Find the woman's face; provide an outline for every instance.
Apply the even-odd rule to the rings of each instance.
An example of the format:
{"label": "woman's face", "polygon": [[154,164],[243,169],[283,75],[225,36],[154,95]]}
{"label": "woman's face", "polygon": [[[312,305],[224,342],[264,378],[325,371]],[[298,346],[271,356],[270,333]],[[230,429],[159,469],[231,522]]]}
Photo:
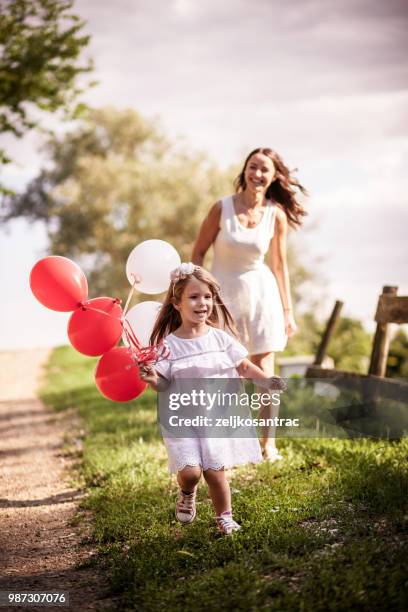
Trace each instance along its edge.
{"label": "woman's face", "polygon": [[265,193],[270,184],[272,183],[276,175],[276,170],[273,161],[267,156],[261,153],[253,154],[248,161],[245,169],[244,176],[247,190]]}

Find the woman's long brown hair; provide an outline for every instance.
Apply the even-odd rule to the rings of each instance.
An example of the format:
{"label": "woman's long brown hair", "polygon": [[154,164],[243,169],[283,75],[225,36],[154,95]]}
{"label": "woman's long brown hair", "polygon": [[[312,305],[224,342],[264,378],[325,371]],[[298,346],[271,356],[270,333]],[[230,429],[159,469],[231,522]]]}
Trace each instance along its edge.
{"label": "woman's long brown hair", "polygon": [[227,331],[231,332],[234,336],[238,336],[232,316],[228,309],[225,305],[220,295],[220,286],[214,277],[206,270],[199,266],[195,266],[193,273],[171,283],[162,307],[159,313],[150,338],[150,345],[157,344],[168,335],[177,329],[182,323],[179,312],[174,308],[174,304],[180,303],[183,292],[192,276],[193,277],[209,286],[213,299],[213,309],[207,322],[210,326],[217,327],[221,327]]}
{"label": "woman's long brown hair", "polygon": [[292,174],[279,155],[273,150],[269,148],[257,148],[250,152],[246,159],[242,169],[240,173],[235,180],[234,184],[237,193],[244,191],[246,187],[245,172],[248,162],[253,155],[260,153],[270,158],[274,164],[276,171],[276,175],[273,181],[266,191],[266,198],[275,201],[281,205],[285,211],[288,218],[289,224],[293,227],[302,225],[302,219],[307,213],[296,198],[296,190],[300,191],[303,195],[308,195],[307,191]]}

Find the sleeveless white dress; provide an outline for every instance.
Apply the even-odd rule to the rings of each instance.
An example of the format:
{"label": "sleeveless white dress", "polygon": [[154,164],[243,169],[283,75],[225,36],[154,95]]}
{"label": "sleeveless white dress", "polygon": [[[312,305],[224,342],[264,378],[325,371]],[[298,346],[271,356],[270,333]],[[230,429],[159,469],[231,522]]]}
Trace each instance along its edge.
{"label": "sleeveless white dress", "polygon": [[214,243],[214,256],[212,272],[220,284],[223,300],[234,317],[241,340],[251,355],[284,350],[287,342],[285,331],[283,308],[276,279],[264,260],[274,233],[276,210],[276,204],[269,201],[260,223],[253,228],[244,228],[236,215],[232,195],[222,199],[222,211],[219,232]]}
{"label": "sleeveless white dress", "polygon": [[[165,378],[174,382],[177,379],[205,379],[224,378],[228,379],[239,378],[237,367],[247,355],[248,351],[234,338],[219,328],[210,328],[207,334],[194,339],[183,339],[171,334],[166,337],[166,342],[170,350],[170,356],[156,363],[155,368]],[[214,437],[199,437],[179,438],[162,436],[168,455],[168,468],[171,473],[176,473],[187,466],[201,466],[203,470],[212,469],[218,470],[248,463],[258,463],[262,461],[262,456],[258,439],[254,430],[254,437],[232,437],[228,438]],[[212,411],[217,416],[216,405]],[[192,408],[192,417],[194,412]]]}

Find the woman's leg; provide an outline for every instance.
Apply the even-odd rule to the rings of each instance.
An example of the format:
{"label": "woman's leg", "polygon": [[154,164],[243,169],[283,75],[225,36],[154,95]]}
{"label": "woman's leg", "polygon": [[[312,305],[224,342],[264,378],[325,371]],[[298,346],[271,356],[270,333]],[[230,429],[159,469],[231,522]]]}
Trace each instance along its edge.
{"label": "woman's leg", "polygon": [[[266,426],[261,429],[261,445],[265,459],[272,461],[281,458],[276,447],[276,441],[275,437],[276,431],[276,426]],[[272,377],[274,374],[275,357],[273,352],[252,355],[250,359],[256,365],[262,369],[267,376]],[[279,405],[277,406],[273,405],[272,398],[268,405],[264,405],[260,408],[259,415],[260,418],[273,418],[279,416]],[[265,389],[257,388],[257,392],[265,394]]]}
{"label": "woman's leg", "polygon": [[205,479],[208,485],[211,499],[215,510],[216,516],[221,516],[222,513],[231,511],[231,497],[230,488],[224,469],[219,470],[207,469],[203,473]]}

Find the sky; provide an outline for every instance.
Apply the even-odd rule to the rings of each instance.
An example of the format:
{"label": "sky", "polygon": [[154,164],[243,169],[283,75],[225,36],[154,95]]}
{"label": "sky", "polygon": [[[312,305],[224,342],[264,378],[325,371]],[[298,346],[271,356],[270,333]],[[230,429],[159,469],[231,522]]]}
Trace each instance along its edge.
{"label": "sky", "polygon": [[[319,316],[328,316],[335,298],[345,301],[344,314],[360,318],[371,331],[377,299],[383,285],[398,284],[400,295],[408,295],[407,249],[408,203],[408,62],[408,6],[405,0],[290,0],[284,3],[273,0],[202,0],[118,0],[114,3],[97,0],[76,0],[75,9],[87,22],[86,29],[92,36],[87,54],[93,56],[98,85],[85,94],[84,100],[94,106],[132,107],[147,117],[158,117],[164,130],[171,136],[182,135],[192,149],[205,151],[223,167],[242,162],[250,149],[266,145],[278,151],[291,168],[298,168],[298,176],[311,195],[305,204],[309,214],[304,226],[290,237],[306,267],[314,269],[319,279]],[[48,253],[45,228],[18,219],[0,234],[1,286],[6,289],[0,312],[0,350],[66,343],[67,315],[47,310],[35,301],[28,288],[28,274],[35,261]],[[37,173],[45,160],[39,137],[32,133],[22,140],[4,139],[10,153],[19,162],[7,167],[2,179],[19,191]]]}

